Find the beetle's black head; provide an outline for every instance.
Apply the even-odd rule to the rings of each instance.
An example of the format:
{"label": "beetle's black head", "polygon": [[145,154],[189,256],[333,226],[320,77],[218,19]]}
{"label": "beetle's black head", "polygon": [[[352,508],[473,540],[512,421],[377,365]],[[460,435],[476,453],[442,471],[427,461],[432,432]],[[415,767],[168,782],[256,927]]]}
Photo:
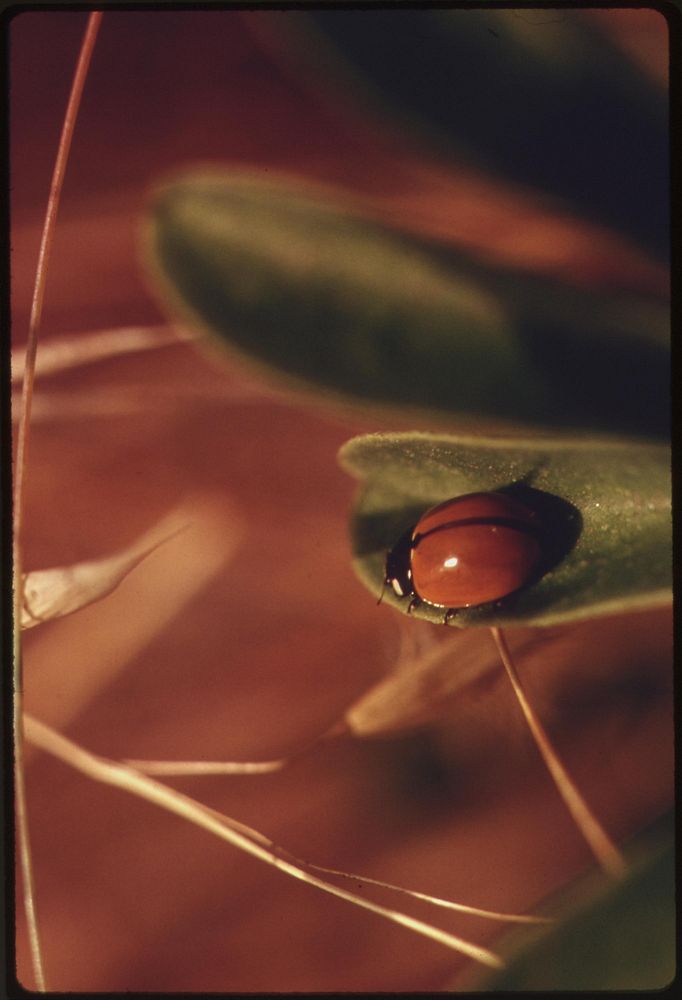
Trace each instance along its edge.
{"label": "beetle's black head", "polygon": [[410,559],[412,547],[412,541],[413,527],[405,531],[396,544],[387,554],[385,564],[385,585],[390,586],[398,597],[414,596]]}

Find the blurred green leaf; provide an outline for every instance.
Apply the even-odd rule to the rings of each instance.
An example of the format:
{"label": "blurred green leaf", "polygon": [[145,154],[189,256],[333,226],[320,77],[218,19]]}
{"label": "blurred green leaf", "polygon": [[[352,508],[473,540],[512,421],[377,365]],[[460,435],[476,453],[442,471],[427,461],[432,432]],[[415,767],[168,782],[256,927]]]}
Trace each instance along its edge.
{"label": "blurred green leaf", "polygon": [[664,89],[646,77],[632,60],[610,43],[609,36],[587,20],[582,10],[408,9],[354,11],[325,9],[310,11],[290,26],[300,30],[300,57],[320,82],[335,72],[345,92],[355,93],[359,101],[401,122],[441,148],[500,177],[561,198],[579,214],[626,232],[664,259],[668,254],[669,206],[667,98]]}
{"label": "blurred green leaf", "polygon": [[508,967],[477,987],[487,991],[538,991],[569,990],[579,992],[594,990],[615,991],[660,990],[670,985],[676,974],[675,856],[673,848],[669,846],[651,853],[645,860],[639,859],[623,883],[598,892],[583,886],[581,905],[573,905],[568,917],[559,915],[560,925],[547,932],[526,936],[538,938],[535,943],[514,954],[515,949],[508,948],[512,955]]}
{"label": "blurred green leaf", "polygon": [[157,193],[148,239],[149,259],[168,301],[184,315],[210,329],[233,348],[294,381],[357,402],[462,414],[477,418],[594,429],[645,435],[666,435],[669,420],[668,315],[666,308],[648,301],[578,292],[546,280],[475,265],[364,219],[326,192],[256,176],[198,173],[169,184]]}
{"label": "blurred green leaf", "polygon": [[[430,506],[465,493],[504,490],[535,509],[543,526],[542,544],[549,568],[541,578],[500,603],[460,610],[450,623],[459,626],[524,623],[546,625],[652,606],[670,600],[671,566],[670,455],[664,446],[545,440],[467,439],[441,434],[403,433],[367,435],[350,440],[338,455],[343,468],[365,482],[355,504],[352,522],[354,565],[361,580],[377,596],[382,590],[385,555]],[[414,609],[414,616],[442,622],[443,611],[424,604]],[[389,586],[383,600],[406,613],[410,600],[397,598]]]}

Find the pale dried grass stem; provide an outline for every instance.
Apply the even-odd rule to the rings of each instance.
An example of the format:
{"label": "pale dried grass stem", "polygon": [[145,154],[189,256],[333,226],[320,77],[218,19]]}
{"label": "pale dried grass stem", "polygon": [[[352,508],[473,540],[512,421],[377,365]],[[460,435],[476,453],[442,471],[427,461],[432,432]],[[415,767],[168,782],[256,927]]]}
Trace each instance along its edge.
{"label": "pale dried grass stem", "polygon": [[269,843],[263,836],[180,793],[136,771],[131,767],[91,754],[50,727],[27,715],[24,720],[26,738],[35,745],[95,780],[127,791],[187,820],[262,861],[295,878],[384,918],[409,930],[465,955],[490,968],[500,968],[503,964],[499,956],[487,949],[398,911],[381,906],[320,879],[287,860],[276,851],[265,845]]}
{"label": "pale dried grass stem", "polygon": [[531,733],[560,794],[578,827],[603,869],[613,877],[620,878],[627,872],[627,866],[622,855],[593,814],[557,755],[548,736],[527,697],[513,661],[505,636],[500,628],[492,626],[491,631],[502,661]]}
{"label": "pale dried grass stem", "polygon": [[89,16],[73,80],[57,152],[41,239],[31,309],[25,359],[14,471],[13,505],[14,643],[14,692],[13,715],[14,737],[14,788],[18,847],[23,883],[23,894],[31,958],[36,987],[39,992],[47,992],[47,987],[35,902],[35,884],[29,836],[23,758],[21,645],[19,635],[19,626],[22,598],[22,573],[21,542],[23,526],[24,485],[36,355],[45,289],[47,268],[54,235],[57,211],[77,115],[91,58],[102,17],[102,12],[92,12]]}
{"label": "pale dried grass stem", "polygon": [[66,168],[77,117],[88,71],[103,14],[96,11],[89,16],[75,72],[62,128],[51,184],[40,243],[25,355],[22,387],[21,414],[17,437],[17,448],[13,497],[14,503],[14,523],[15,537],[20,538],[23,519],[23,488],[26,466],[28,440],[37,349],[46,286],[47,270],[53,242],[60,199]]}

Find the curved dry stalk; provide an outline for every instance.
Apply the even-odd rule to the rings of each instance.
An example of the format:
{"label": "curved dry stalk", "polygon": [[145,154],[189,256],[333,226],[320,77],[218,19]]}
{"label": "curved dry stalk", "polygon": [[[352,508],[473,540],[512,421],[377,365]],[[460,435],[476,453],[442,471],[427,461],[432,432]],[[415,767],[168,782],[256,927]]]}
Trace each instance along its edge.
{"label": "curved dry stalk", "polygon": [[545,730],[528,700],[515,667],[505,638],[500,628],[492,627],[491,632],[508,676],[531,733],[559,792],[579,829],[592,850],[598,862],[607,873],[617,878],[622,877],[628,870],[623,856],[605,832],[580,793],[557,755]]}
{"label": "curved dry stalk", "polygon": [[80,51],[65,115],[54,167],[39,251],[24,362],[21,409],[17,438],[17,448],[13,496],[14,506],[14,529],[16,537],[20,537],[23,524],[23,485],[25,476],[29,428],[39,330],[42,317],[48,264],[54,237],[58,207],[77,116],[93,51],[103,14],[97,11],[90,13]]}
{"label": "curved dry stalk", "polygon": [[21,541],[23,525],[24,484],[36,355],[45,289],[47,266],[54,235],[58,205],[75,124],[89,66],[102,17],[102,12],[92,12],[89,16],[70,92],[54,168],[39,252],[31,310],[23,375],[21,403],[14,474],[13,506],[14,665],[13,669],[14,691],[13,713],[14,741],[14,788],[18,844],[23,883],[23,891],[32,965],[37,989],[42,993],[47,990],[35,902],[35,893],[28,824],[24,770],[23,766],[21,649],[19,627],[22,598],[22,574]]}
{"label": "curved dry stalk", "polygon": [[381,906],[318,878],[281,856],[263,836],[182,794],[136,771],[129,766],[92,754],[54,730],[30,716],[24,715],[25,739],[94,780],[111,785],[138,796],[191,822],[247,853],[289,875],[321,890],[367,910],[492,968],[502,968],[503,961],[493,952],[401,912]]}
{"label": "curved dry stalk", "polygon": [[246,775],[271,773],[281,770],[290,763],[290,758],[281,758],[267,761],[200,761],[147,760],[127,759],[123,762],[138,771],[148,775],[185,776]]}
{"label": "curved dry stalk", "polygon": [[[35,357],[34,372],[36,376],[53,376],[118,357],[127,357],[133,354],[175,346],[196,340],[200,336],[194,331],[168,323],[142,326],[130,326],[98,330],[73,336],[54,338],[41,345],[40,355]],[[11,384],[20,383],[23,379],[26,366],[27,349],[16,348],[12,350],[11,369]]]}
{"label": "curved dry stalk", "polygon": [[[296,864],[308,869],[400,893],[433,905],[480,917],[524,924],[537,924],[554,923],[553,918],[540,916],[495,911],[456,902],[366,876],[319,865],[298,857],[280,847],[257,831],[242,824],[230,821],[252,838],[265,845],[280,856],[285,856]],[[122,763],[146,774],[174,776],[247,775],[270,773],[280,770],[321,742],[324,736],[290,756],[270,761],[244,762],[224,761],[218,762],[200,761],[126,760]]]}
{"label": "curved dry stalk", "polygon": [[519,914],[485,909],[449,900],[419,891],[406,888],[374,878],[369,878],[363,875],[354,874],[296,859],[309,869],[375,886],[406,895],[426,902],[438,907],[449,909],[472,916],[521,924],[551,924],[555,922],[554,918],[529,914]]}
{"label": "curved dry stalk", "polygon": [[471,906],[400,886],[377,879],[315,864],[299,857],[284,849],[255,829],[225,816],[209,807],[202,807],[222,821],[228,823],[232,829],[239,830],[252,839],[270,849],[276,856],[287,859],[303,868],[320,872],[400,893],[436,906],[483,918],[523,924],[551,924],[557,922],[551,917],[495,911]]}
{"label": "curved dry stalk", "polygon": [[340,734],[338,726],[334,726],[299,746],[291,753],[284,757],[263,761],[207,761],[195,760],[185,761],[126,759],[124,763],[143,773],[150,775],[185,776],[248,775],[271,773],[281,770],[315,750],[325,741]]}

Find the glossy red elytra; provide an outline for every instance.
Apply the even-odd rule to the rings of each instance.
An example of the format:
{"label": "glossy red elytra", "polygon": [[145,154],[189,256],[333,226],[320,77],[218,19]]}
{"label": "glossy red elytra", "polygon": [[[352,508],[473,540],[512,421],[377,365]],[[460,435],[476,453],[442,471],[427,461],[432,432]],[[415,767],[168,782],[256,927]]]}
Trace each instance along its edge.
{"label": "glossy red elytra", "polygon": [[473,493],[449,500],[427,510],[414,527],[404,534],[386,557],[385,582],[399,596],[411,596],[413,605],[420,602],[451,610],[480,605],[503,598],[523,587],[537,570],[542,554],[536,514],[522,503],[502,493]]}

